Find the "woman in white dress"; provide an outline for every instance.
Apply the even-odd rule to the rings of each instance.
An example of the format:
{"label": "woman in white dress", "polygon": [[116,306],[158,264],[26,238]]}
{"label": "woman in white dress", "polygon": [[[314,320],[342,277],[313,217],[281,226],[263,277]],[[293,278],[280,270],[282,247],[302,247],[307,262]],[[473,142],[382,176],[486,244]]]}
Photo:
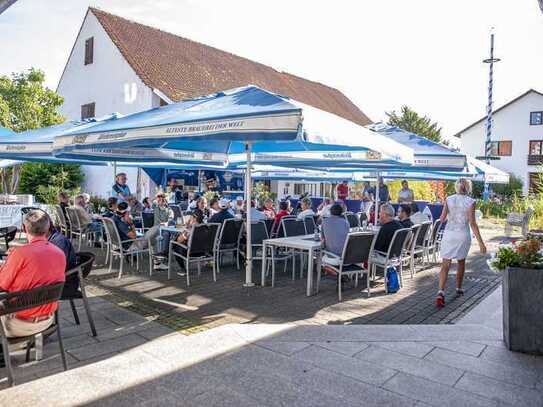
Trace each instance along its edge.
{"label": "woman in white dress", "polygon": [[468,196],[471,192],[471,182],[467,179],[461,178],[456,181],[455,186],[456,194],[452,195],[447,198],[440,218],[442,223],[447,221],[441,245],[441,250],[442,264],[439,281],[439,289],[436,300],[436,304],[439,308],[445,305],[445,300],[444,291],[450,266],[453,259],[457,260],[458,265],[456,277],[456,292],[457,296],[463,295],[462,283],[465,270],[465,260],[468,254],[471,244],[471,237],[470,226],[478,242],[482,254],[486,253],[486,247],[481,237],[475,216],[475,200]]}

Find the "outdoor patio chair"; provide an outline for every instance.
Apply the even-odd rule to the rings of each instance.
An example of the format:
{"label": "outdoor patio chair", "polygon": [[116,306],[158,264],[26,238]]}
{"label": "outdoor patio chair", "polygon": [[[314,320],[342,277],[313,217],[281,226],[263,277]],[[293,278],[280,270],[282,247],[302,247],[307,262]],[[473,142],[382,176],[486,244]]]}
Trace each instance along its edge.
{"label": "outdoor patio chair", "polygon": [[415,255],[415,248],[416,244],[421,228],[421,224],[416,224],[411,227],[411,236],[406,244],[406,248],[405,253],[403,253],[401,257],[403,261],[409,265],[410,274],[412,279],[415,271],[414,269]]}
{"label": "outdoor patio chair", "polygon": [[226,219],[222,224],[217,241],[217,246],[215,250],[216,257],[217,273],[220,273],[220,267],[222,255],[226,253],[232,253],[236,260],[237,269],[239,270],[239,237],[242,229],[243,221],[238,219]]}
{"label": "outdoor patio chair", "polygon": [[284,230],[284,229],[282,226],[284,220],[291,219],[296,219],[296,217],[291,215],[287,215],[282,218],[276,230],[272,233],[271,238],[280,238],[285,237]]}
{"label": "outdoor patio chair", "polygon": [[511,236],[512,228],[513,226],[517,226],[521,227],[521,232],[523,237],[527,238],[529,230],[529,222],[535,210],[531,207],[528,207],[525,213],[518,213],[514,212],[507,215],[505,226],[505,232],[506,236]]}
{"label": "outdoor patio chair", "polygon": [[274,219],[265,219],[263,222],[265,223],[268,234],[268,236],[271,236],[272,234],[272,230],[274,222]]}
{"label": "outdoor patio chair", "polygon": [[[342,276],[345,275],[351,277],[355,276],[355,286],[358,286],[358,277],[363,274],[367,274],[367,296],[370,297],[370,269],[368,263],[369,257],[373,248],[374,240],[374,235],[370,233],[358,232],[350,232],[347,236],[342,252],[341,257],[333,253],[324,250],[322,260],[322,265],[330,268],[337,273],[338,283],[338,295],[339,301],[342,301]],[[317,285],[317,293],[319,289],[319,284],[321,277],[321,270],[318,270]]]}
{"label": "outdoor patio chair", "polygon": [[354,213],[350,212],[345,212],[344,215],[345,218],[349,224],[349,226],[351,229],[360,227],[359,219]]}
{"label": "outdoor patio chair", "polygon": [[[122,241],[119,234],[116,226],[113,220],[109,218],[101,218],[103,223],[107,238],[107,244],[106,248],[109,253],[109,273],[111,273],[113,262],[115,256],[119,257],[120,261],[118,278],[122,278],[124,260],[129,257],[136,255],[136,269],[139,270],[139,254],[147,254],[149,262],[149,273],[152,274],[153,265],[152,261],[151,242],[145,238],[130,239]],[[137,242],[146,242],[148,243],[146,245],[142,243],[147,248],[141,249],[133,247],[133,244]]]}
{"label": "outdoor patio chair", "polygon": [[287,217],[289,218],[285,217],[281,219],[280,228],[283,228],[283,237],[289,237],[305,235],[306,231],[305,223],[303,220],[299,220],[295,218]]}
{"label": "outdoor patio chair", "polygon": [[182,211],[179,205],[175,204],[169,204],[169,208],[173,211],[174,215],[174,220],[183,216]]}
{"label": "outdoor patio chair", "polygon": [[426,255],[428,263],[430,262],[430,252],[432,256],[433,263],[437,263],[437,257],[440,251],[440,246],[441,240],[443,233],[443,227],[441,220],[437,219],[433,224],[428,241],[426,249]]}
{"label": "outdoor patio chair", "polygon": [[383,269],[385,288],[385,292],[388,293],[387,278],[387,270],[389,266],[399,267],[398,271],[400,286],[402,286],[402,281],[403,257],[406,251],[407,245],[412,235],[411,228],[403,228],[395,231],[391,241],[387,252],[382,252],[372,249],[369,262],[371,265],[372,280],[376,278],[377,268]]}
{"label": "outdoor patio chair", "polygon": [[8,227],[4,227],[0,228],[0,239],[4,239],[5,247],[5,251],[0,251],[0,257],[4,257],[5,255],[9,249],[9,243],[15,239],[17,232],[17,227],[15,226],[6,226]]}
{"label": "outdoor patio chair", "polygon": [[[21,215],[21,224],[23,223],[25,215],[27,215],[30,211],[40,209],[36,207],[23,207],[20,209]],[[21,229],[19,231],[19,239],[23,238],[22,237],[22,226]]]}
{"label": "outdoor patio chair", "polygon": [[308,234],[314,234],[315,230],[317,227],[315,221],[314,216],[310,215],[305,217],[304,216],[303,222],[304,220],[305,229],[305,233]]}
{"label": "outdoor patio chair", "polygon": [[97,333],[85,290],[85,281],[92,269],[93,263],[95,259],[95,255],[93,253],[85,252],[79,252],[77,255],[77,261],[76,266],[66,272],[66,278],[75,274],[79,276],[79,290],[67,290],[66,286],[62,293],[61,300],[65,300],[69,301],[75,323],[80,326],[79,317],[75,305],[74,300],[82,300],[90,327],[91,328],[92,336],[96,337]]}
{"label": "outdoor patio chair", "polygon": [[[8,293],[0,293],[0,317],[4,317],[22,311],[27,310],[44,305],[56,302],[60,299],[63,290],[64,282],[42,286],[28,290]],[[10,338],[6,337],[6,333],[3,324],[0,323],[0,338],[7,371],[8,383],[10,387],[14,385],[15,381],[10,356],[10,346],[26,343],[27,349],[27,362],[29,359],[31,347],[41,350],[43,338],[48,336],[55,332],[57,333],[61,357],[64,370],[67,370],[67,365],[61,333],[57,309],[54,315],[55,321],[52,325],[43,331],[30,336]]]}
{"label": "outdoor patio chair", "polygon": [[67,207],[66,210],[68,217],[70,225],[70,234],[69,239],[78,239],[78,250],[82,249],[81,248],[82,241],[86,236],[85,229],[81,227],[80,220],[77,211],[74,207]]}
{"label": "outdoor patio chair", "polygon": [[[201,275],[201,262],[213,262],[213,281],[216,282],[216,254],[215,252],[219,229],[221,225],[220,223],[208,223],[206,224],[198,224],[193,226],[189,239],[186,244],[176,242],[174,239],[170,240],[168,262],[168,279],[171,279],[172,261],[175,257],[181,258],[185,264],[185,271],[187,286],[190,286],[190,263],[197,263],[198,275]],[[181,248],[181,254],[173,249],[177,247]]]}

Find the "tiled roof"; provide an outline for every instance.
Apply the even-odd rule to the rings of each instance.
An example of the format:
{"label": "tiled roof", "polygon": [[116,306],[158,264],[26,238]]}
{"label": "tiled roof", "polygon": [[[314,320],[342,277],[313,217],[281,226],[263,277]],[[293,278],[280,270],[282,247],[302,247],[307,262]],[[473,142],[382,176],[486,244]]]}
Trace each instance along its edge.
{"label": "tiled roof", "polygon": [[270,67],[203,44],[119,17],[95,8],[90,8],[112,40],[143,82],[151,88],[159,90],[171,99],[175,101],[208,94],[223,90],[252,84],[329,112],[362,125],[370,124],[371,120],[341,92],[336,89],[286,73],[277,71]]}

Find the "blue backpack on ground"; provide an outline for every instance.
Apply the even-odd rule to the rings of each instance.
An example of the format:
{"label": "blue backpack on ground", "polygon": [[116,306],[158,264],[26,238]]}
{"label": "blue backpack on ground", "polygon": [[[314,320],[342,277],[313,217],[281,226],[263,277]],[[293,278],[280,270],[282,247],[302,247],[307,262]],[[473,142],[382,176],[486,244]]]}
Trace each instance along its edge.
{"label": "blue backpack on ground", "polygon": [[400,289],[398,273],[395,266],[391,266],[389,267],[388,267],[386,272],[387,274],[387,289],[388,293],[396,293]]}

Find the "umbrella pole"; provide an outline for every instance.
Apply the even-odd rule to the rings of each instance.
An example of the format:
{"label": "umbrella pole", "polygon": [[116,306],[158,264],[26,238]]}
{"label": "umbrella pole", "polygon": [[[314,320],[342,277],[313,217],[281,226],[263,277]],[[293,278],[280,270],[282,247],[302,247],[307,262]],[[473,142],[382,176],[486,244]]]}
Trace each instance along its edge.
{"label": "umbrella pole", "polygon": [[[246,150],[246,160],[245,183],[246,212],[246,278],[244,286],[249,287],[255,286],[252,280],[252,248],[251,241],[252,243],[251,234],[251,197],[252,193],[251,191],[252,187],[251,176],[251,144],[247,143],[245,146]],[[263,253],[263,257],[267,254]]]}
{"label": "umbrella pole", "polygon": [[377,175],[376,184],[376,193],[375,202],[374,221],[374,226],[377,226],[378,219],[379,213],[379,202],[380,198],[379,183],[380,174],[378,171]]}
{"label": "umbrella pole", "polygon": [[117,168],[117,163],[115,160],[113,163],[113,177],[114,183],[116,182]]}

